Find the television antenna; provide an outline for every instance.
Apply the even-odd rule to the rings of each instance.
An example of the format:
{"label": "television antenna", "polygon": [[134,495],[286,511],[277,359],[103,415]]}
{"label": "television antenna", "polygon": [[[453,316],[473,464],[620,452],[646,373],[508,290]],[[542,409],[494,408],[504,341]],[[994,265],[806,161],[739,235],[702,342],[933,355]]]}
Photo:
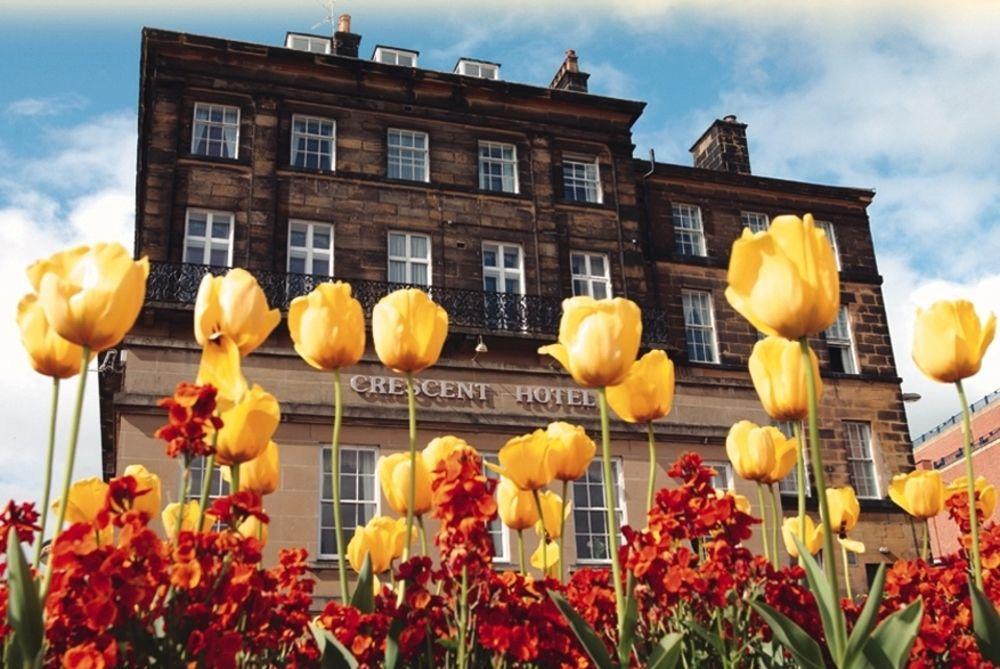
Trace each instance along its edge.
{"label": "television antenna", "polygon": [[335,0],[317,0],[320,5],[326,10],[326,17],[312,26],[311,30],[314,30],[329,23],[332,35],[335,31],[337,18],[336,17],[334,11]]}

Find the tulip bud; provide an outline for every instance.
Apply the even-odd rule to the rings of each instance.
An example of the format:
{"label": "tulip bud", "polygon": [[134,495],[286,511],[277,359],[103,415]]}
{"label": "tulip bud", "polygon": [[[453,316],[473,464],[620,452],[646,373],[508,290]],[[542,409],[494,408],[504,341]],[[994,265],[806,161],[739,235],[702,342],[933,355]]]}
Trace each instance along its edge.
{"label": "tulip bud", "polygon": [[363,354],[365,346],[365,319],[360,303],[351,296],[351,285],[337,281],[321,284],[306,296],[297,297],[291,303],[288,314],[288,327],[297,353],[312,367],[323,370],[333,370],[358,363]]}
{"label": "tulip bud", "polygon": [[262,523],[255,515],[250,515],[241,522],[237,530],[240,535],[247,538],[253,538],[258,540],[262,546],[267,544],[269,534],[269,523]]}
{"label": "tulip bud", "polygon": [[17,323],[20,330],[22,343],[28,354],[33,369],[40,374],[58,379],[70,378],[79,372],[82,360],[82,348],[59,336],[49,324],[43,308],[34,294],[28,294],[18,303]]}
{"label": "tulip bud", "polygon": [[499,466],[486,462],[486,466],[500,474],[509,478],[522,490],[538,490],[545,487],[553,478],[548,453],[551,442],[546,433],[540,429],[535,432],[510,439],[498,453]]}
{"label": "tulip bud", "polygon": [[899,474],[893,477],[889,487],[889,496],[894,502],[910,515],[919,519],[927,519],[936,516],[944,508],[945,491],[940,472],[933,470],[916,470],[906,474]]}
{"label": "tulip bud", "polygon": [[[70,523],[93,523],[97,518],[98,514],[105,505],[109,486],[101,479],[97,477],[87,477],[73,482],[69,490],[68,503],[65,514],[65,520]],[[52,510],[57,513],[60,506],[60,499],[52,503]]]}
{"label": "tulip bud", "polygon": [[996,325],[995,314],[990,314],[985,323],[981,322],[972,303],[964,300],[935,302],[928,310],[917,309],[912,354],[914,362],[927,377],[943,383],[952,383],[972,376],[979,372],[984,354],[994,337]]}
{"label": "tulip bud", "polygon": [[557,542],[553,541],[546,542],[543,540],[530,558],[530,565],[541,571],[546,568],[544,575],[550,578],[557,578],[559,573],[559,547]]}
{"label": "tulip bud", "polygon": [[400,373],[416,373],[435,364],[439,358],[448,330],[448,316],[445,310],[437,304],[424,292],[418,289],[401,289],[383,297],[374,308],[372,316],[372,335],[376,353],[384,365]]}
{"label": "tulip bud", "polygon": [[202,279],[196,299],[194,314],[195,339],[204,347],[211,340],[223,335],[229,337],[236,344],[241,356],[246,356],[263,343],[280,321],[280,312],[276,309],[269,309],[266,298],[256,279],[244,269],[234,268],[221,277],[207,275]]}
{"label": "tulip bud", "polygon": [[509,528],[516,531],[527,529],[535,525],[538,521],[537,507],[534,502],[532,491],[522,490],[508,478],[502,476],[496,490],[498,514],[502,522]]}
{"label": "tulip bud", "polygon": [[[806,372],[802,364],[802,355],[799,343],[773,336],[769,336],[756,343],[749,359],[749,372],[759,398],[765,410],[772,419],[779,421],[797,421],[807,419],[809,410]],[[822,396],[823,386],[815,353],[810,348],[809,353],[816,382],[817,400]]]}
{"label": "tulip bud", "polygon": [[280,421],[280,410],[277,400],[258,385],[254,385],[239,402],[220,414],[223,425],[218,434],[216,445],[216,464],[231,466],[252,460],[260,455],[268,445]]}
{"label": "tulip bud", "polygon": [[[177,521],[178,514],[181,510],[181,505],[176,502],[172,502],[163,509],[161,517],[165,532],[169,540],[173,541],[176,537]],[[183,505],[181,528],[181,532],[191,532],[196,530],[200,507],[198,501],[190,500]],[[202,526],[198,531],[203,532],[209,529],[215,521],[215,517],[210,513],[206,511],[202,519]]]}
{"label": "tulip bud", "polygon": [[744,479],[766,484],[772,484],[787,476],[797,461],[797,441],[786,437],[778,430],[772,426],[759,427],[752,422],[744,420],[733,425],[729,432],[726,442],[726,451],[736,473]]}
{"label": "tulip bud", "polygon": [[135,498],[133,509],[147,514],[150,518],[154,518],[160,513],[161,497],[161,481],[157,475],[147,470],[143,465],[128,465],[124,470],[123,475],[132,477],[136,480],[138,493],[142,493]]}
{"label": "tulip bud", "polygon": [[672,408],[675,381],[673,363],[663,350],[654,350],[647,353],[641,358],[633,363],[625,379],[620,384],[607,388],[607,399],[610,406],[621,419],[630,423],[647,423],[668,415]]}
{"label": "tulip bud", "polygon": [[[380,458],[377,467],[377,471],[381,488],[390,508],[399,515],[406,515],[409,504],[411,457],[409,453],[401,452]],[[416,466],[413,515],[419,516],[429,511],[432,507],[431,480],[423,459],[419,453],[415,459]]]}
{"label": "tulip bud", "polygon": [[581,426],[558,421],[549,424],[546,430],[549,445],[548,456],[548,464],[553,478],[562,481],[573,481],[584,475],[593,459],[596,452],[596,445]]}
{"label": "tulip bud", "polygon": [[[242,464],[240,468],[239,485],[239,491],[250,490],[263,496],[273,493],[278,487],[280,476],[280,466],[279,449],[276,443],[271,439],[262,453],[255,458]],[[222,468],[222,476],[228,483],[230,479],[230,473],[228,468]]]}
{"label": "tulip bud", "polygon": [[830,518],[830,525],[834,532],[843,537],[854,528],[858,521],[860,513],[860,506],[853,488],[849,486],[837,488],[827,488],[826,494]]}
{"label": "tulip bud", "polygon": [[[571,503],[567,503],[564,511],[563,506],[563,500],[559,495],[551,491],[544,491],[539,493],[539,503],[541,507],[543,518],[536,523],[536,530],[551,540],[560,539],[562,528],[562,519],[568,516],[571,510]],[[541,523],[544,519],[544,527]]]}
{"label": "tulip bud", "polygon": [[370,519],[367,525],[355,527],[355,532],[347,547],[347,558],[353,570],[360,573],[366,557],[370,555],[372,572],[378,574],[389,569],[393,560],[401,556],[405,534],[405,520],[401,518],[396,520],[381,516]]}
{"label": "tulip bud", "polygon": [[794,516],[785,518],[782,525],[782,535],[784,544],[789,555],[794,558],[799,557],[799,552],[795,544],[794,538],[798,538],[812,555],[816,555],[822,546],[824,535],[823,525],[814,523],[811,517],[807,515],[804,517],[805,531],[805,540],[801,535],[801,523],[799,518]]}

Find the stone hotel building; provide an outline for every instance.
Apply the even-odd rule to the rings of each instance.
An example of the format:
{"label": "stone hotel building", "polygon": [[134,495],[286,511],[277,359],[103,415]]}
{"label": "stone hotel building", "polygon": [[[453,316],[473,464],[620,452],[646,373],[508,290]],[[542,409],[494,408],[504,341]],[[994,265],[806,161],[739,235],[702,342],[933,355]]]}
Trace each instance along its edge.
{"label": "stone hotel building", "polygon": [[[655,425],[663,468],[684,451],[695,450],[718,469],[718,486],[748,492],[725,461],[724,438],[731,423],[743,418],[766,424],[745,367],[758,333],[729,307],[723,295],[730,246],[743,228],[764,229],[775,214],[812,212],[834,240],[841,271],[843,305],[838,323],[814,342],[826,386],[821,427],[829,478],[834,485],[852,483],[862,498],[863,523],[854,534],[869,546],[851,572],[859,589],[880,561],[914,555],[917,528],[885,498],[890,475],[912,467],[912,455],[867,213],[874,191],[767,178],[751,174],[745,126],[731,115],[713,122],[692,147],[693,167],[636,158],[631,131],[645,103],[593,94],[572,50],[547,86],[504,81],[500,64],[462,57],[451,71],[428,69],[416,50],[379,44],[364,54],[346,16],[332,37],[288,33],[284,45],[272,46],[152,29],[142,33],[135,253],[152,261],[146,308],[125,343],[102,360],[101,395],[104,476],[112,477],[130,463],[141,463],[173,482],[177,471],[152,435],[165,418],[156,401],[195,375],[199,354],[192,332],[192,307],[201,276],[239,266],[251,270],[279,309],[330,276],[349,281],[366,310],[398,284],[426,286],[450,314],[451,328],[440,363],[420,375],[419,440],[452,433],[494,456],[507,439],[560,419],[581,423],[597,436],[596,401],[536,348],[556,337],[562,299],[572,295],[621,296],[638,302],[644,313],[643,348],[662,347],[677,364],[677,395],[672,415]],[[331,375],[315,371],[297,358],[284,324],[246,362],[246,375],[275,394],[282,404],[280,489],[266,500],[273,521],[267,551],[305,545],[314,561],[320,598],[333,595],[336,579],[330,479]],[[347,532],[385,508],[374,472],[378,457],[407,447],[404,384],[369,352],[346,376],[342,476]],[[601,471],[596,466],[571,488],[574,511],[567,525],[568,567],[607,562]],[[643,431],[614,421],[614,469],[623,523],[642,524],[647,450]],[[510,563],[517,548],[500,525],[493,528],[498,563]],[[794,480],[781,485],[789,511],[794,505]],[[223,491],[216,472],[210,489]]]}

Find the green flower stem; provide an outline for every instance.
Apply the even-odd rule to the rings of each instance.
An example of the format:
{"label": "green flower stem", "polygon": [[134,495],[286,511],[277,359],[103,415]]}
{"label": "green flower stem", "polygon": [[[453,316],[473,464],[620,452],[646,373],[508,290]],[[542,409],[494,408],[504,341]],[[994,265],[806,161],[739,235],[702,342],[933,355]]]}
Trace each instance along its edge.
{"label": "green flower stem", "polygon": [[[83,346],[78,386],[76,395],[62,485],[62,491],[59,501],[59,506],[53,538],[53,542],[62,530],[68,506],[68,498],[72,480],[84,397],[91,349],[87,346]],[[51,582],[53,569],[46,569],[40,597],[43,609]]]}
{"label": "green flower stem", "polygon": [[238,492],[240,484],[240,462],[229,466],[230,474],[230,480],[229,493],[232,495]]}
{"label": "green flower stem", "polygon": [[190,456],[184,453],[180,462],[181,469],[177,501],[179,504],[174,536],[175,540],[179,540],[179,536],[181,531],[184,513],[183,513],[189,486],[190,468]]}
{"label": "green flower stem", "polygon": [[335,540],[337,549],[338,575],[342,603],[348,604],[348,580],[345,556],[345,547],[341,506],[340,482],[340,437],[343,407],[342,388],[339,369],[335,369],[333,373],[334,379],[334,418],[332,430],[331,457],[331,473],[333,514],[335,527]]}
{"label": "green flower stem", "polygon": [[929,522],[925,518],[924,523],[924,527],[921,551],[921,559],[926,562],[928,560],[929,550]]}
{"label": "green flower stem", "polygon": [[771,531],[772,549],[772,558],[775,569],[780,569],[779,541],[778,541],[780,529],[783,518],[783,511],[781,505],[780,496],[775,494],[774,485],[767,485],[771,501],[773,520]]}
{"label": "green flower stem", "polygon": [[456,665],[457,669],[464,669],[468,666],[467,653],[467,631],[469,615],[468,598],[468,567],[463,565],[461,576],[461,589],[460,594],[461,600],[459,604],[460,617],[459,624],[458,654]]}
{"label": "green flower stem", "polygon": [[532,496],[535,504],[539,519],[539,524],[541,525],[542,557],[542,569],[543,577],[547,576],[548,569],[547,556],[548,533],[545,527],[544,516],[539,494],[538,490],[532,490]]}
{"label": "green flower stem", "polygon": [[[797,444],[798,453],[796,466],[797,482],[797,514],[800,530],[799,535],[805,542],[806,528],[806,492],[807,476],[805,462],[806,446],[801,421],[795,421],[793,424],[793,431]],[[801,554],[798,559],[800,567],[804,565],[804,561]]]}
{"label": "green flower stem", "polygon": [[49,431],[45,468],[45,474],[43,496],[40,511],[39,525],[41,529],[36,536],[34,546],[34,552],[33,567],[37,570],[40,564],[46,524],[50,501],[56,427],[58,408],[59,387],[60,381],[58,377],[53,377]]}
{"label": "green flower stem", "polygon": [[[215,466],[215,459],[214,452],[217,439],[218,431],[213,433],[212,442],[212,454],[205,458],[202,476],[197,523],[194,530],[199,533],[202,531],[210,491],[211,481]],[[179,510],[183,513],[183,507]]]}
{"label": "green flower stem", "polygon": [[561,506],[559,523],[560,531],[558,542],[559,552],[559,579],[560,583],[564,583],[565,574],[564,567],[564,548],[565,524],[567,505],[568,485],[568,481],[564,480],[561,483]]}
{"label": "green flower stem", "polygon": [[646,509],[647,517],[649,512],[653,508],[654,498],[656,473],[657,469],[656,464],[656,450],[655,439],[652,422],[647,423],[649,458],[649,466]]}
{"label": "green flower stem", "polygon": [[522,575],[526,575],[526,569],[525,550],[523,536],[523,530],[517,530],[518,540],[518,544],[520,567],[520,571]]}
{"label": "green flower stem", "polygon": [[853,596],[850,583],[849,565],[848,550],[841,544],[841,548],[844,571],[844,580],[846,593],[848,600],[853,600]]}
{"label": "green flower stem", "polygon": [[422,515],[416,516],[416,521],[419,526],[420,532],[420,546],[422,555],[426,557],[428,554],[428,542],[426,526]]}
{"label": "green flower stem", "polygon": [[[409,429],[409,447],[410,461],[408,499],[402,561],[408,560],[410,556],[410,545],[412,541],[414,514],[416,479],[416,407],[414,386],[412,372],[405,375],[408,405]],[[404,601],[406,582],[402,580],[397,599],[397,606]]]}
{"label": "green flower stem", "polygon": [[606,388],[598,388],[598,401],[599,405],[602,435],[602,455],[604,494],[607,513],[607,525],[613,584],[615,593],[619,638],[623,636],[625,611],[625,599],[621,577],[621,571],[619,551],[619,544],[618,523],[613,489],[608,409],[606,394]]}
{"label": "green flower stem", "polygon": [[982,591],[983,585],[979,538],[979,528],[978,515],[976,507],[975,478],[971,445],[971,418],[967,399],[962,380],[956,381],[956,387],[962,407],[963,423],[963,445],[966,474],[972,544],[971,548],[972,562],[971,566],[977,587]]}
{"label": "green flower stem", "polygon": [[768,530],[768,511],[763,492],[763,486],[760,482],[756,482],[756,487],[762,526],[762,539],[765,559],[771,563],[770,546],[770,534]]}

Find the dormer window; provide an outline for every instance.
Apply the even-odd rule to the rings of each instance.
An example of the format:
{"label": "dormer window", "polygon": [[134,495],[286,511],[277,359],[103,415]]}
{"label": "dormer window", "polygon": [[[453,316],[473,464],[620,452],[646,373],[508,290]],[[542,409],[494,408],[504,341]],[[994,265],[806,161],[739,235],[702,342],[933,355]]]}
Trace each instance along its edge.
{"label": "dormer window", "polygon": [[463,58],[457,62],[454,72],[458,74],[466,76],[495,80],[499,79],[499,74],[500,64]]}
{"label": "dormer window", "polygon": [[331,54],[331,39],[309,35],[289,33],[286,38],[285,47],[297,50],[315,53],[327,54]]}
{"label": "dormer window", "polygon": [[418,57],[418,52],[390,47],[381,46],[377,46],[374,51],[372,60],[380,63],[408,67],[417,67]]}

